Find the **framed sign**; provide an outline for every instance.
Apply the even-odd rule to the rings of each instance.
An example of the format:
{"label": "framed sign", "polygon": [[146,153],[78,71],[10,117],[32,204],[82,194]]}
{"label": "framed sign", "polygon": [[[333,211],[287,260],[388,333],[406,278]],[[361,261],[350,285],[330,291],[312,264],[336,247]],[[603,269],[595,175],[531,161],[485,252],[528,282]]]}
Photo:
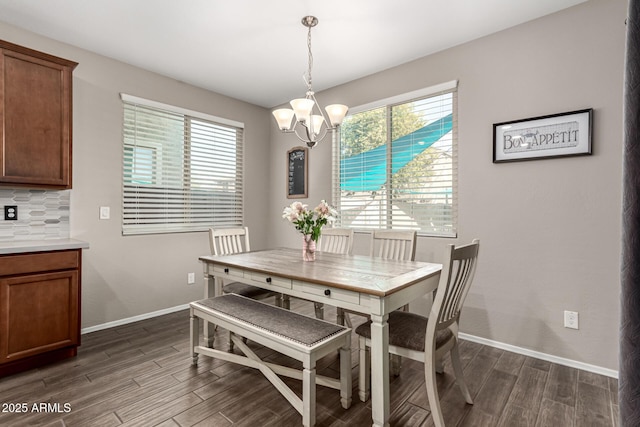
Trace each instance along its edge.
{"label": "framed sign", "polygon": [[551,157],[590,155],[592,150],[592,109],[586,109],[577,111],[493,124],[493,163],[529,160]]}
{"label": "framed sign", "polygon": [[308,170],[308,149],[304,147],[295,147],[287,152],[287,198],[307,198],[308,196],[307,190]]}

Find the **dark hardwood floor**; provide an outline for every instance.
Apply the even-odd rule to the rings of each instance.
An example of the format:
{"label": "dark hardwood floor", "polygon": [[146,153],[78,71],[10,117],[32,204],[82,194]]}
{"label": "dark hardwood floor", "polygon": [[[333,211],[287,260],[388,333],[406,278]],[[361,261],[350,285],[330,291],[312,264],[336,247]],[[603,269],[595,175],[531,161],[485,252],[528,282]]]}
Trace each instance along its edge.
{"label": "dark hardwood floor", "polygon": [[[0,379],[0,426],[30,426],[181,426],[298,426],[302,418],[257,370],[201,356],[198,368],[192,367],[189,352],[189,332],[188,311],[175,313],[84,335],[77,358]],[[445,373],[440,376],[439,389],[446,426],[551,426],[555,427],[618,426],[617,380],[466,341],[460,347],[467,380],[475,403],[467,406],[455,384],[449,360],[445,362]],[[400,377],[391,379],[391,426],[432,426],[421,364],[404,360]],[[339,427],[370,426],[371,403],[361,403],[357,396],[357,348],[351,353],[354,366],[354,400],[350,410],[341,409],[338,392],[317,386],[317,425]],[[337,354],[322,359],[318,366],[320,374],[338,376]],[[297,362],[250,343],[260,356],[282,364],[297,366]],[[292,309],[309,314],[313,312],[312,303],[292,299]],[[216,345],[226,345],[226,332],[218,330]],[[296,380],[285,380],[296,392],[302,389]],[[335,309],[326,307],[326,318],[335,319]]]}

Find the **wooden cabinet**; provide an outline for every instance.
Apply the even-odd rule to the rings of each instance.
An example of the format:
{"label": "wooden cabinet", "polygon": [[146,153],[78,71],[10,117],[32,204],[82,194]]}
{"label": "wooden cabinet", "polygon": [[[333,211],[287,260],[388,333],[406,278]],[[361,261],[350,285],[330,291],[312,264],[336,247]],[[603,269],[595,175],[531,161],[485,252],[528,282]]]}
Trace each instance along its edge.
{"label": "wooden cabinet", "polygon": [[0,256],[0,376],[13,373],[76,355],[77,347],[80,343],[80,293],[81,249]]}
{"label": "wooden cabinet", "polygon": [[69,189],[72,185],[72,73],[77,63],[0,40],[0,134],[2,146],[0,153],[0,185],[21,186],[37,188]]}

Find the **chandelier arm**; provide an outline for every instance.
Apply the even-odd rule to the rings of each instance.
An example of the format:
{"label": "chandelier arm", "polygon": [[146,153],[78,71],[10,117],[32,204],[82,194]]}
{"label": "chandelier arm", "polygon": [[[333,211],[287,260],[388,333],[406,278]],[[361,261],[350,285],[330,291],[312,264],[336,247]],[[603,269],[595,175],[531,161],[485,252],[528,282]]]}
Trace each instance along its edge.
{"label": "chandelier arm", "polygon": [[306,138],[302,136],[298,133],[297,127],[292,130],[292,131],[299,140],[304,143],[311,148],[313,148],[318,141],[313,141],[308,137],[309,133],[308,134],[308,129],[304,125],[306,132],[307,138]]}
{"label": "chandelier arm", "polygon": [[327,118],[324,113],[322,108],[315,97],[315,96],[314,92],[311,92],[309,96],[314,102],[314,106],[316,106],[322,117],[326,128],[332,129],[331,124],[327,119]]}
{"label": "chandelier arm", "polygon": [[319,142],[323,140],[327,133],[327,128],[325,127],[321,132],[321,133],[316,134],[316,138],[314,139],[311,138],[311,135],[309,131],[309,127],[305,126],[307,137],[307,141],[314,143],[314,145]]}
{"label": "chandelier arm", "polygon": [[327,129],[324,129],[322,133],[318,135],[315,139],[312,139],[310,135],[309,129],[306,125],[300,124],[305,128],[306,138],[300,135],[298,131],[298,127],[297,126],[290,130],[284,133],[294,133],[297,138],[311,148],[312,148],[318,143],[322,141],[325,137],[328,131]]}
{"label": "chandelier arm", "polygon": [[318,142],[322,141],[325,137],[330,129],[326,128],[323,131],[322,135],[319,135],[317,139]]}

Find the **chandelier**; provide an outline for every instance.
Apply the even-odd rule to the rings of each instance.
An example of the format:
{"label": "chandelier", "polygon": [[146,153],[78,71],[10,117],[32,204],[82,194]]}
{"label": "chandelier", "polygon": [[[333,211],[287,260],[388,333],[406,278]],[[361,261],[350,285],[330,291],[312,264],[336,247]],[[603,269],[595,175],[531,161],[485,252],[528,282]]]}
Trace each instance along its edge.
{"label": "chandelier", "polygon": [[[325,137],[328,131],[335,132],[341,124],[348,110],[347,105],[335,104],[325,106],[326,116],[320,107],[315,97],[312,87],[312,75],[313,57],[311,49],[311,28],[318,24],[318,19],[313,16],[307,16],[302,19],[302,24],[308,28],[307,44],[308,48],[308,71],[303,77],[307,87],[306,98],[300,98],[289,101],[292,109],[286,108],[274,110],[273,114],[280,130],[285,133],[293,133],[311,149]],[[295,121],[292,120],[295,115]]]}

